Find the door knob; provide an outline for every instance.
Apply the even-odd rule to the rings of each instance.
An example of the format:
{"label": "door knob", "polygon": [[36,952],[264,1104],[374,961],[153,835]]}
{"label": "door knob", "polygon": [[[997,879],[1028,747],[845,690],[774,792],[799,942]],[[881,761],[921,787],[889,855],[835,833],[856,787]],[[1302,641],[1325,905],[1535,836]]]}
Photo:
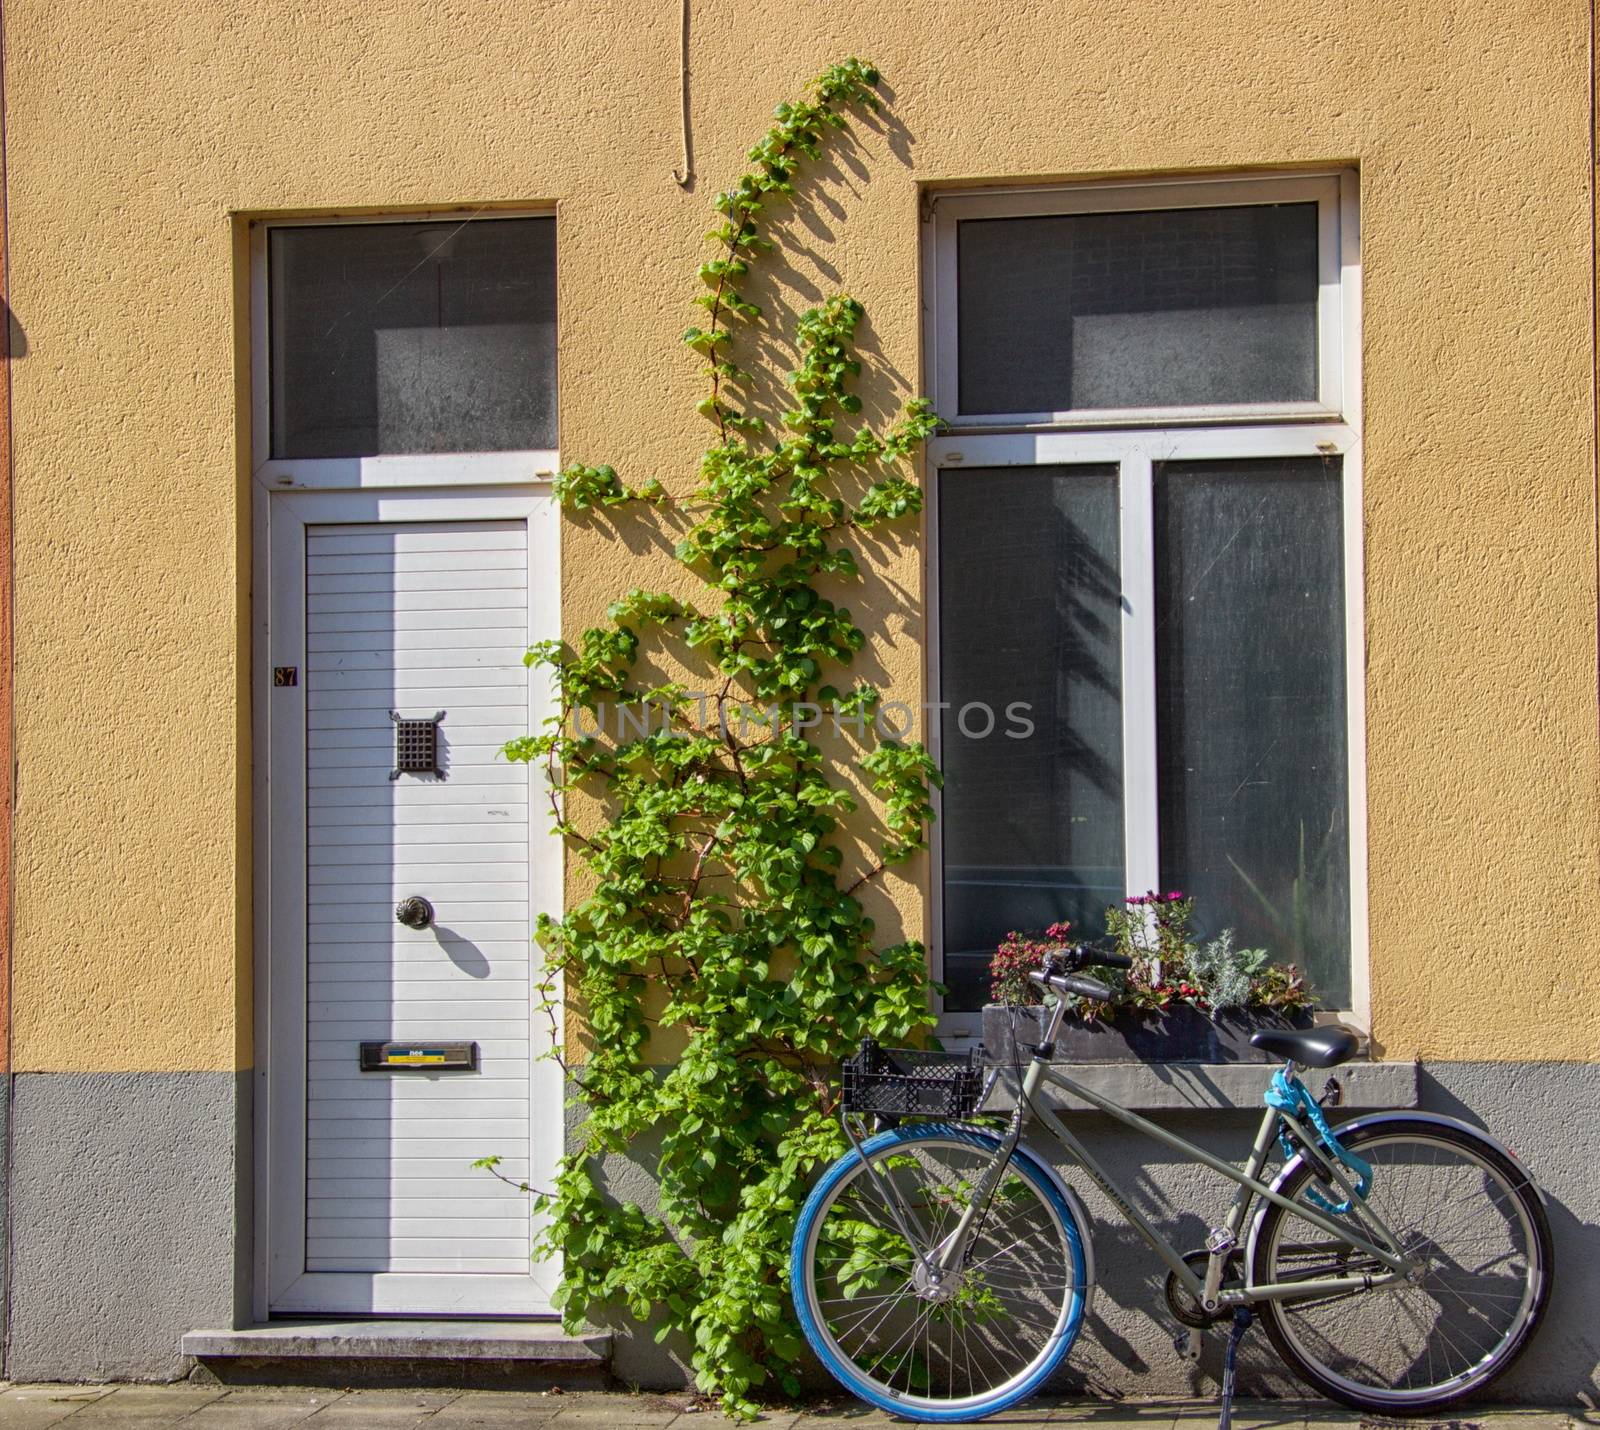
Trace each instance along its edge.
{"label": "door knob", "polygon": [[415,930],[421,930],[430,926],[434,918],[434,911],[430,901],[420,896],[409,896],[396,905],[395,916],[399,923]]}

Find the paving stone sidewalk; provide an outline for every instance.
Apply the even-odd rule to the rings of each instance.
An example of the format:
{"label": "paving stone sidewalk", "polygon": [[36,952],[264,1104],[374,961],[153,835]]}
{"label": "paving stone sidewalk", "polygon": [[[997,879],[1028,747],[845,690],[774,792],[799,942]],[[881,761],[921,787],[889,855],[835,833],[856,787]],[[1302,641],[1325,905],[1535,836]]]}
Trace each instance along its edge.
{"label": "paving stone sidewalk", "polygon": [[[14,1385],[0,1388],[0,1430],[38,1430],[59,1425],[68,1430],[144,1430],[178,1425],[187,1430],[272,1430],[292,1426],[315,1430],[399,1430],[425,1426],[433,1430],[511,1430],[733,1430],[732,1423],[682,1397],[611,1392],[538,1393],[534,1392],[242,1388],[183,1384],[163,1386]],[[1216,1424],[1216,1405],[1201,1401],[1149,1400],[1116,1402],[1042,1399],[977,1424],[985,1426],[1080,1426],[1087,1430],[1207,1430]],[[1235,1425],[1241,1430],[1385,1430],[1395,1422],[1373,1421],[1320,1404],[1254,1401],[1236,1406]],[[1600,1426],[1600,1414],[1577,1406],[1572,1411],[1466,1408],[1451,1420],[1406,1422],[1419,1430],[1432,1426],[1457,1430],[1574,1430],[1578,1426]],[[765,1417],[759,1430],[881,1430],[912,1425],[850,1402],[834,1402],[801,1413],[786,1411]]]}

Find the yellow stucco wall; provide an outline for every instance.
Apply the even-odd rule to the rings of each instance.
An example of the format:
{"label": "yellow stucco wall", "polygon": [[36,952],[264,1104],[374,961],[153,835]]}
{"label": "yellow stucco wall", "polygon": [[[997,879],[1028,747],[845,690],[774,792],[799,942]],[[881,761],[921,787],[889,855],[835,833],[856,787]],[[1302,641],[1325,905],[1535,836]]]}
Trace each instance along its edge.
{"label": "yellow stucco wall", "polygon": [[[679,346],[712,191],[783,99],[831,59],[858,52],[881,64],[894,94],[890,132],[861,135],[788,276],[790,302],[845,282],[871,311],[875,401],[919,387],[918,183],[1355,162],[1363,175],[1372,990],[1375,1037],[1388,1056],[1592,1058],[1600,1045],[1595,578],[1588,9],[1574,0],[1505,6],[1229,0],[802,4],[697,4],[692,42],[697,192],[677,188],[678,4],[569,0],[527,5],[307,0],[272,8],[218,0],[9,0],[5,6],[12,301],[27,347],[14,372],[19,806],[16,824],[15,1065],[18,1069],[229,1069],[250,1062],[244,494],[240,465],[241,213],[548,202],[559,205],[562,455],[611,462],[632,476],[685,474],[703,445],[694,366]],[[614,592],[615,555],[598,533],[568,532],[563,577],[568,630],[596,618]],[[903,699],[919,699],[921,622],[903,609],[884,619],[872,655]],[[919,932],[924,910],[913,867],[873,911]],[[887,611],[891,582],[921,589],[909,554],[851,604]]]}

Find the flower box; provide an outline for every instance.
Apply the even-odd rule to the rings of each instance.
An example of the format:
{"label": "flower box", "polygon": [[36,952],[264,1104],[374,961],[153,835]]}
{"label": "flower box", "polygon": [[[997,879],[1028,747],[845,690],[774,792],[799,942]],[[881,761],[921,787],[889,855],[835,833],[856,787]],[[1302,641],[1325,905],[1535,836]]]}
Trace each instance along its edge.
{"label": "flower box", "polygon": [[[1122,1010],[1109,1018],[1086,1023],[1067,1017],[1058,1036],[1053,1061],[1063,1063],[1155,1062],[1231,1063],[1276,1061],[1275,1057],[1249,1044],[1250,1036],[1257,1031],[1308,1028],[1315,1021],[1309,1012],[1287,1015],[1267,1008],[1223,1012],[1215,1019],[1186,1003],[1160,1011]],[[1007,1064],[1030,1059],[1031,1047],[1043,1041],[1049,1010],[1039,1006],[1014,1007],[992,1003],[983,1009],[983,1038],[987,1060]]]}

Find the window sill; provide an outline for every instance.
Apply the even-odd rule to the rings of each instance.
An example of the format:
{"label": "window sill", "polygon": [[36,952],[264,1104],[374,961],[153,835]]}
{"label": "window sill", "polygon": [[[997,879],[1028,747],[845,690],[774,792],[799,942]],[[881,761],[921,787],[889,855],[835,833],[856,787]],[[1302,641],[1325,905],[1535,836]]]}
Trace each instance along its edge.
{"label": "window sill", "polygon": [[[1118,1062],[1087,1064],[1054,1063],[1062,1073],[1104,1097],[1134,1111],[1261,1109],[1263,1091],[1276,1064],[1267,1062],[1227,1064]],[[1417,1063],[1354,1061],[1326,1071],[1312,1070],[1304,1078],[1312,1094],[1320,1094],[1327,1077],[1337,1078],[1341,1091],[1340,1109],[1414,1108],[1419,1104]],[[1092,1110],[1087,1102],[1053,1086],[1044,1091],[1052,1106],[1072,1111]],[[991,1096],[988,1106],[1000,1111],[1014,1105],[1014,1093],[1000,1085]]]}

